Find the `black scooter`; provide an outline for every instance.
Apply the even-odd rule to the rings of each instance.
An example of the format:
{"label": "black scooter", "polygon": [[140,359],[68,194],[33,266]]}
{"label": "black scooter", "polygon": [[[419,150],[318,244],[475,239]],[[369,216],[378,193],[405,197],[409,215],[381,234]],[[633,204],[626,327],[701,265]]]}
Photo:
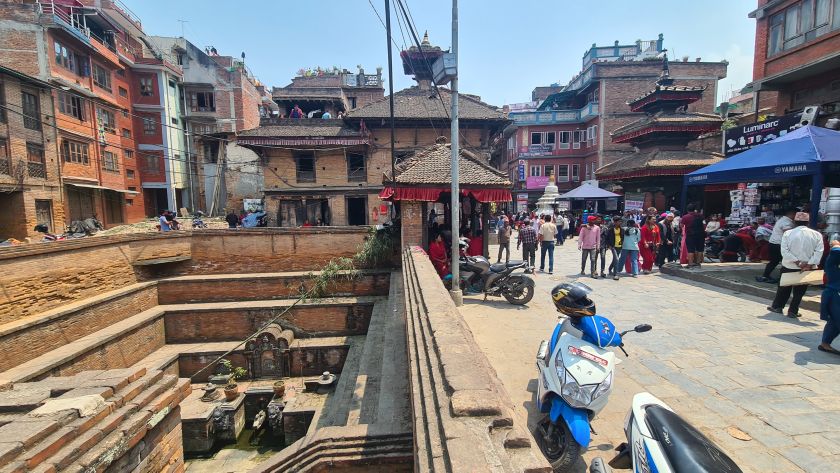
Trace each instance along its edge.
{"label": "black scooter", "polygon": [[507,263],[492,264],[483,256],[465,256],[463,253],[466,247],[465,241],[461,241],[460,245],[462,254],[459,260],[460,277],[462,290],[483,293],[485,297],[490,296],[502,296],[510,303],[514,305],[525,305],[534,297],[534,281],[528,276],[511,274],[516,270],[522,268],[527,270],[528,266],[527,262],[514,261]]}

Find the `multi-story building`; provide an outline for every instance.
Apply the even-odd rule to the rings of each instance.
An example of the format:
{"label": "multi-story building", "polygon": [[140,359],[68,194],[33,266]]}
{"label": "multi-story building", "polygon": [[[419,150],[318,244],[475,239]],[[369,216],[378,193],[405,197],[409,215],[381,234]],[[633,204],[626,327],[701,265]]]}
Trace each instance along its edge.
{"label": "multi-story building", "polygon": [[[542,194],[550,173],[554,173],[561,192],[577,186],[582,181],[595,180],[598,168],[629,155],[634,150],[629,144],[612,142],[609,138],[610,132],[638,120],[640,113],[629,109],[626,102],[647,92],[662,72],[665,51],[662,34],[656,39],[627,45],[593,46],[583,55],[581,72],[559,91],[556,85],[535,88],[531,99],[540,101],[537,110],[510,111],[508,115],[515,125],[507,128],[500,143],[504,145],[504,151],[496,153],[499,168],[508,172],[518,195],[527,194],[532,205]],[[686,86],[706,87],[707,92],[702,99],[688,106],[690,111],[713,112],[718,81],[726,75],[727,62],[703,62],[698,58],[690,63],[688,57],[670,63],[671,77]]]}
{"label": "multi-story building", "polygon": [[36,224],[45,224],[51,232],[63,230],[64,208],[59,175],[59,160],[56,143],[56,130],[51,120],[52,100],[52,86],[48,83],[0,65],[0,205],[4,210],[0,215],[0,240],[11,238],[22,240],[27,237],[38,238],[39,234],[33,230]]}
{"label": "multi-story building", "polygon": [[[377,223],[378,217],[373,217],[373,210],[379,208],[378,193],[381,189],[382,165],[371,160],[372,142],[368,131],[362,126],[352,127],[337,115],[385,96],[380,71],[375,75],[365,74],[361,68],[359,75],[345,71],[303,71],[286,87],[273,89],[272,97],[280,109],[261,120],[261,127],[241,132],[237,138],[238,144],[256,151],[263,159],[262,173],[266,208],[272,223],[278,226],[299,226],[305,223],[335,225],[362,225]],[[306,114],[316,118],[291,119],[285,117],[296,104]],[[329,119],[320,118],[325,111],[333,116]],[[228,149],[229,158],[235,159],[232,149]],[[269,111],[264,104],[263,115]],[[248,170],[242,163],[239,169]]]}
{"label": "multi-story building", "polygon": [[301,69],[290,85],[280,88],[276,87],[272,89],[272,97],[279,106],[280,117],[287,117],[296,104],[308,118],[320,118],[323,112],[329,112],[335,119],[339,112],[344,112],[361,107],[384,96],[384,89],[382,83],[382,69],[377,67],[376,74],[366,74],[363,68],[359,67],[358,73],[336,69]]}
{"label": "multi-story building", "polygon": [[748,15],[756,20],[756,33],[752,88],[755,95],[754,106],[758,109],[769,107],[771,113],[778,116],[801,111],[810,105],[817,105],[820,112],[817,124],[824,124],[828,118],[840,117],[840,2],[833,0],[759,0],[757,9]]}
{"label": "multi-story building", "polygon": [[53,88],[52,102],[47,109],[54,119],[48,126],[57,128],[56,144],[60,158],[66,220],[73,220],[96,216],[107,226],[142,219],[142,213],[133,208],[139,193],[134,151],[134,124],[130,116],[129,95],[130,72],[117,51],[118,25],[99,8],[85,6],[80,2],[24,1],[0,3],[0,16],[4,21],[4,30],[15,34],[2,34],[4,44],[0,49],[0,63],[50,83]]}
{"label": "multi-story building", "polygon": [[[214,47],[202,50],[184,38],[159,37],[154,36],[149,39],[171,62],[179,64],[183,70],[182,119],[187,136],[186,153],[189,158],[190,184],[194,201],[190,202],[190,207],[218,214],[226,207],[240,208],[243,198],[256,197],[262,186],[261,174],[255,172],[260,166],[248,166],[248,162],[255,163],[260,159],[252,152],[230,143],[238,132],[259,127],[261,115],[271,118],[271,109],[280,112],[267,95],[265,89],[246,67],[243,59],[219,55]],[[253,169],[249,170],[239,169],[242,165]]]}

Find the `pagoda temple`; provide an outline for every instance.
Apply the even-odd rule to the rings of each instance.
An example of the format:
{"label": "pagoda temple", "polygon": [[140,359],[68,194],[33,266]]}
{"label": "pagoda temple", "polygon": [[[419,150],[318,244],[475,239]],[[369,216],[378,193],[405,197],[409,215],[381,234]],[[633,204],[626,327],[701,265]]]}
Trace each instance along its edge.
{"label": "pagoda temple", "polygon": [[705,86],[678,86],[670,76],[667,57],[663,64],[663,71],[653,89],[627,103],[633,112],[645,112],[643,118],[618,128],[610,133],[613,143],[631,143],[635,152],[628,156],[603,166],[596,171],[597,180],[616,190],[620,187],[626,193],[644,193],[645,207],[654,206],[659,209],[678,206],[683,175],[724,159],[720,152],[702,150],[697,146],[689,146],[702,135],[719,130],[723,121],[718,115],[688,111],[688,106],[702,98]]}

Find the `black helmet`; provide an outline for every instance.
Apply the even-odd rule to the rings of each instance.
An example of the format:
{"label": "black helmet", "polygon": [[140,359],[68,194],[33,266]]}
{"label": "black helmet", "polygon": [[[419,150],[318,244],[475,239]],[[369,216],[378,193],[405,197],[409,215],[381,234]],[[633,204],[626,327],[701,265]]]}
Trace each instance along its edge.
{"label": "black helmet", "polygon": [[581,283],[563,283],[554,287],[551,292],[552,299],[557,310],[567,316],[574,317],[593,316],[596,312],[596,308],[595,304],[588,296],[593,290],[586,285]]}

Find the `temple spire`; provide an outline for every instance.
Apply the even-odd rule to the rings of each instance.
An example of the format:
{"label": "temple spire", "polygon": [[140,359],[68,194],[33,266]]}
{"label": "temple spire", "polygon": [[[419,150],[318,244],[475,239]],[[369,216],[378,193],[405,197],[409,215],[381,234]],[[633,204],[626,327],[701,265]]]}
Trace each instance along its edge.
{"label": "temple spire", "polygon": [[667,48],[662,51],[663,58],[663,62],[662,71],[660,76],[657,82],[658,85],[670,85],[674,82],[670,75],[669,63],[667,55]]}

